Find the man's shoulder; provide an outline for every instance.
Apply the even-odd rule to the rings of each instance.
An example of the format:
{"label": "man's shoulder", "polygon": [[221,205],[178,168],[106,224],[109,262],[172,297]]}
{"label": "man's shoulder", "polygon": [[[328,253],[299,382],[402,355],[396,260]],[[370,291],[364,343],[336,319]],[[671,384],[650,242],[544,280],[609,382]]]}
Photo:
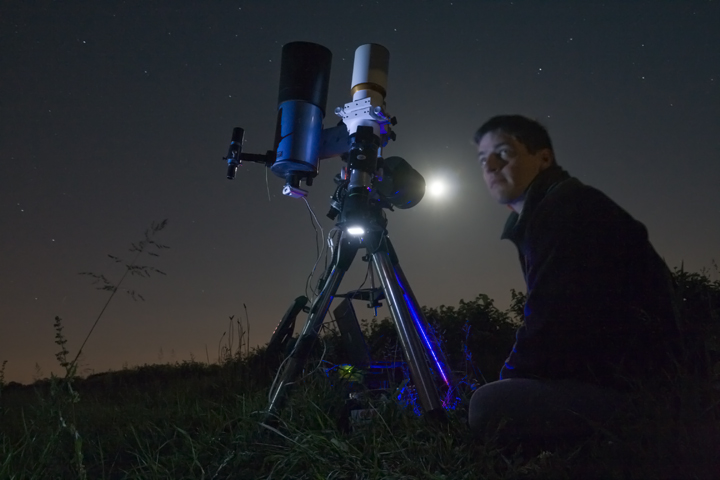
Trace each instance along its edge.
{"label": "man's shoulder", "polygon": [[584,237],[588,235],[624,235],[635,232],[641,235],[646,232],[645,227],[607,195],[597,188],[584,184],[573,176],[557,183],[550,188],[531,216],[528,223],[528,232],[540,233],[544,236],[556,234]]}
{"label": "man's shoulder", "polygon": [[606,194],[598,188],[585,184],[575,177],[570,177],[566,179],[558,182],[549,189],[545,197],[541,203],[541,207],[553,209],[557,213],[564,211],[568,213],[586,214],[590,212],[596,213],[600,210],[607,210],[615,212],[625,212],[619,205]]}
{"label": "man's shoulder", "polygon": [[608,198],[602,191],[594,187],[584,183],[575,177],[568,177],[568,178],[560,180],[550,187],[547,192],[546,197],[555,198],[563,198],[570,196],[591,197],[596,196],[600,196]]}

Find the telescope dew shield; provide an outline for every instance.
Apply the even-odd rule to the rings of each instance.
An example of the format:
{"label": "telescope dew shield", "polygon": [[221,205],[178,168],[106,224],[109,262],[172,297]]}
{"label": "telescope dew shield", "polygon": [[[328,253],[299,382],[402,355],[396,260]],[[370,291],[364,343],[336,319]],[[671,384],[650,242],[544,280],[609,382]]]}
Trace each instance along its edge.
{"label": "telescope dew shield", "polygon": [[322,126],[326,106],[332,54],[327,48],[317,44],[306,42],[292,42],[283,46],[278,102],[278,112],[275,143],[276,159],[271,168],[272,172],[279,177],[286,178],[290,175],[299,174],[306,177],[314,177],[317,173]]}
{"label": "telescope dew shield", "polygon": [[373,105],[380,106],[384,103],[387,87],[387,82],[389,62],[389,52],[384,46],[377,44],[366,44],[357,48],[355,52],[351,89],[351,93],[354,101],[371,96]]}
{"label": "telescope dew shield", "polygon": [[373,128],[374,134],[382,138],[385,144],[385,136],[388,132],[384,125],[391,123],[385,117],[383,110],[385,106],[389,60],[389,51],[380,44],[365,44],[356,49],[354,58],[351,88],[352,101],[346,104],[343,108],[339,107],[335,110],[336,115],[340,116],[347,128],[349,136],[354,135],[359,126],[368,126]]}

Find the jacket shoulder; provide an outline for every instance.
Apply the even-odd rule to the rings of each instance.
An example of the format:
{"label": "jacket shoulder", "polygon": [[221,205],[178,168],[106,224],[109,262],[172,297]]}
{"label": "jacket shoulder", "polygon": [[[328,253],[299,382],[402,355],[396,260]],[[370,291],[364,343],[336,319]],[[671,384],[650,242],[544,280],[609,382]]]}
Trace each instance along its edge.
{"label": "jacket shoulder", "polygon": [[558,183],[549,189],[539,208],[553,210],[556,216],[564,212],[570,214],[574,213],[579,215],[592,217],[599,220],[611,217],[635,220],[628,213],[606,194],[597,188],[584,184],[576,178],[572,177]]}

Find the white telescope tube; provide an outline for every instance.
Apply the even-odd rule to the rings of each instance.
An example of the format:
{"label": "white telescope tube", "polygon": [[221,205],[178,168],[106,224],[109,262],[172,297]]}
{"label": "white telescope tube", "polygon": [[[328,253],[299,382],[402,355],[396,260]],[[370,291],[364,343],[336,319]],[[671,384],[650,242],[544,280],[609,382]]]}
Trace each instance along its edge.
{"label": "white telescope tube", "polygon": [[365,44],[357,48],[355,53],[351,89],[351,93],[354,101],[368,97],[372,98],[372,105],[377,106],[382,106],[386,95],[389,58],[389,52],[384,46],[377,44]]}

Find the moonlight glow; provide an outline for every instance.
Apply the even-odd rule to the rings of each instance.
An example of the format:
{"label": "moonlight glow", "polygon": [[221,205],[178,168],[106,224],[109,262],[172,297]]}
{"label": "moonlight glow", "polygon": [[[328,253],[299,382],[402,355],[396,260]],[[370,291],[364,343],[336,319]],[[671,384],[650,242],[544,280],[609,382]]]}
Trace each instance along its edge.
{"label": "moonlight glow", "polygon": [[429,182],[427,186],[427,192],[432,196],[437,198],[444,197],[447,193],[447,186],[444,180],[436,179]]}

